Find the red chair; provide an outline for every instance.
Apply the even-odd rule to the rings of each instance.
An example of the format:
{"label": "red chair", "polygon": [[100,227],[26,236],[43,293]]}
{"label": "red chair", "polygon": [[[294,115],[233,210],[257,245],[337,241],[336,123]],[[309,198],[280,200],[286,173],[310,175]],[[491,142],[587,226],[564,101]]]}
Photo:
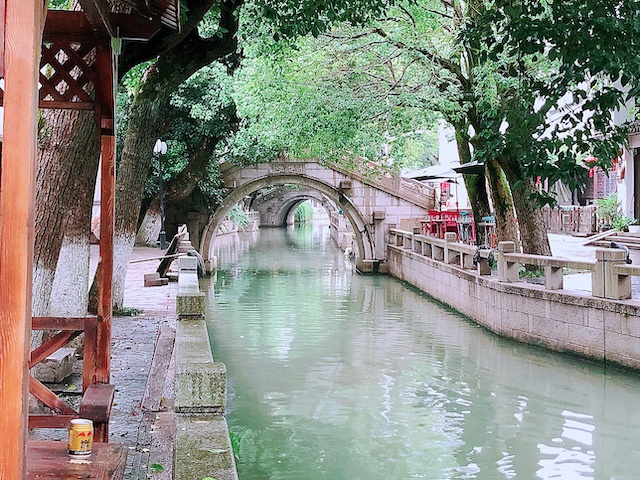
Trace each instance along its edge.
{"label": "red chair", "polygon": [[460,236],[459,226],[460,214],[458,211],[444,211],[440,213],[443,221],[442,236],[443,238],[445,233],[450,232],[456,233],[456,242]]}
{"label": "red chair", "polygon": [[423,225],[423,234],[428,235],[434,236],[439,238],[443,238],[443,231],[442,233],[443,222],[439,211],[433,210],[429,210],[427,213],[427,221]]}

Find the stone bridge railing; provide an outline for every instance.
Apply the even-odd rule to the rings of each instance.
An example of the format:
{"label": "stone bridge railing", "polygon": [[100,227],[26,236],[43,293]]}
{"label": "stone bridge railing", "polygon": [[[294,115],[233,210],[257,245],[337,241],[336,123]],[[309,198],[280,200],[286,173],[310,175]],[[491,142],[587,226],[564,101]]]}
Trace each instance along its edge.
{"label": "stone bridge railing", "polygon": [[359,181],[365,184],[368,184],[382,191],[428,209],[435,209],[435,190],[434,188],[416,180],[396,176],[392,176],[380,168],[367,170],[363,169],[355,170],[348,170],[338,164],[330,163],[327,167]]}
{"label": "stone bridge railing", "polygon": [[[476,252],[475,248],[455,242],[455,233],[444,240],[392,228],[388,248],[388,273],[416,286],[498,334],[527,343],[540,345],[553,350],[567,352],[640,370],[640,301],[631,298],[631,276],[640,274],[640,267],[627,265],[625,251],[615,249],[597,249],[595,261],[587,261],[528,255],[514,253],[514,243],[501,242],[496,253],[487,250]],[[591,274],[591,292],[563,289],[563,273],[564,268],[577,269]],[[520,281],[518,267],[523,264],[540,266],[545,272],[545,284],[539,285]],[[497,275],[493,275],[486,259],[494,254],[497,265]]]}

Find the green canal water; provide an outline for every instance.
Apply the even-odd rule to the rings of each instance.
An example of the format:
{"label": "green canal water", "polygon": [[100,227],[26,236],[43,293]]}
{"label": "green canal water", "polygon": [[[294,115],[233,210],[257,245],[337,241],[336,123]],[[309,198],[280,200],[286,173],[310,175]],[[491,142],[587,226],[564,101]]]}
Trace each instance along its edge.
{"label": "green canal water", "polygon": [[238,469],[241,480],[291,479],[296,480],[520,479],[574,479],[615,480],[640,478],[640,377],[498,338],[456,313],[387,276],[358,276],[343,255],[331,244],[325,229],[264,230],[253,245],[243,244],[241,251],[221,252],[220,269],[216,281],[209,284],[209,328],[215,359],[228,364],[228,422],[239,454]]}

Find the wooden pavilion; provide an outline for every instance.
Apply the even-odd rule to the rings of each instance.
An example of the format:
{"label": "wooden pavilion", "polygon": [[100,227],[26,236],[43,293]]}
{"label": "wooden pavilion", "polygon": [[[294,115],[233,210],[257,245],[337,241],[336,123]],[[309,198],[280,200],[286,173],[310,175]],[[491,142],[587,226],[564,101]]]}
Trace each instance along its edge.
{"label": "wooden pavilion", "polygon": [[[107,448],[109,415],[114,388],[110,383],[110,353],[112,297],[115,155],[115,121],[116,54],[113,47],[121,40],[147,41],[164,26],[175,29],[179,28],[179,0],[79,0],[82,11],[47,11],[46,0],[0,0],[0,28],[3,40],[0,46],[0,100],[4,108],[4,124],[0,184],[0,479],[19,480],[29,478],[116,478],[125,453],[122,448]],[[31,301],[34,230],[36,131],[38,108],[61,108],[94,110],[101,142],[101,210],[99,280],[99,304],[97,317],[75,318],[31,318]],[[29,375],[29,369],[84,331],[85,338],[83,369],[83,398],[79,412],[68,406],[44,385]],[[70,472],[65,442],[38,442],[27,445],[27,428],[66,428],[70,419],[79,416],[93,418],[95,426],[96,452],[102,460],[84,467],[84,474],[76,464]],[[30,353],[30,333],[32,329],[52,330],[59,332]],[[29,392],[51,409],[51,415],[28,416]]]}

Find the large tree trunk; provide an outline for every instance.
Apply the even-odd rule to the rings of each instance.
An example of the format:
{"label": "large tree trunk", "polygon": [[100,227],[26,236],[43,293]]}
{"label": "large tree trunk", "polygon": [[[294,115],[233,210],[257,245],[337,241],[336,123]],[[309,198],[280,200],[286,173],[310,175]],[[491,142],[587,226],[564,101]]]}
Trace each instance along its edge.
{"label": "large tree trunk", "polygon": [[85,168],[80,174],[74,176],[74,183],[72,187],[73,197],[63,225],[64,237],[60,253],[53,286],[49,310],[49,314],[53,316],[65,316],[76,317],[86,315],[87,309],[90,280],[90,247],[91,223],[96,180],[100,156],[100,144],[97,140],[91,144],[89,149],[85,153],[86,157]]}
{"label": "large tree trunk", "polygon": [[[86,195],[93,199],[93,189],[88,186],[89,191],[75,190],[83,185],[91,185],[93,180],[85,178],[95,174],[99,145],[93,112],[66,110],[47,110],[42,113],[44,124],[39,141],[36,200],[34,264],[32,312],[34,316],[48,315],[49,302],[59,255],[64,235],[65,220],[73,210],[72,203],[75,197]],[[71,235],[76,236],[75,226],[69,225]]]}
{"label": "large tree trunk", "polygon": [[161,90],[156,91],[154,77],[158,75],[155,67],[151,67],[147,72],[141,88],[131,109],[130,119],[118,172],[116,178],[116,203],[114,241],[113,301],[115,310],[123,307],[124,283],[129,259],[134,242],[145,183],[149,174],[153,157],[153,147],[156,139],[162,135],[166,129],[162,121],[162,106],[168,103],[168,93],[163,94]]}
{"label": "large tree trunk", "polygon": [[[483,175],[464,175],[465,186],[470,200],[475,226],[475,237],[476,245],[482,245],[484,242],[483,233],[478,225],[482,220],[482,218],[490,215],[490,207],[485,178],[487,178]],[[472,159],[470,140],[467,133],[468,129],[466,122],[455,123],[455,135],[461,164],[469,163]]]}
{"label": "large tree trunk", "polygon": [[[514,205],[517,215],[523,250],[524,253],[548,256],[551,255],[551,250],[541,208],[533,202],[532,195],[535,191],[535,187],[533,183],[530,179],[524,179],[517,159],[500,159],[500,163],[511,186]],[[520,188],[514,188],[516,182],[520,182]]]}
{"label": "large tree trunk", "polygon": [[150,171],[154,142],[165,132],[168,127],[163,120],[163,113],[168,106],[171,93],[194,73],[202,67],[235,51],[237,44],[233,32],[237,31],[237,21],[232,12],[222,12],[221,23],[225,24],[230,38],[214,41],[201,39],[193,32],[181,44],[161,55],[156,62],[148,67],[132,107],[118,174],[116,180],[116,206],[114,252],[114,287],[113,292],[114,308],[121,308],[124,300],[124,283],[130,255],[134,244],[144,187]]}
{"label": "large tree trunk", "polygon": [[516,243],[517,250],[520,250],[519,246],[518,231],[511,192],[503,172],[495,159],[485,162],[485,169],[490,188],[491,199],[493,204],[496,227],[496,233],[497,241],[512,241]]}

